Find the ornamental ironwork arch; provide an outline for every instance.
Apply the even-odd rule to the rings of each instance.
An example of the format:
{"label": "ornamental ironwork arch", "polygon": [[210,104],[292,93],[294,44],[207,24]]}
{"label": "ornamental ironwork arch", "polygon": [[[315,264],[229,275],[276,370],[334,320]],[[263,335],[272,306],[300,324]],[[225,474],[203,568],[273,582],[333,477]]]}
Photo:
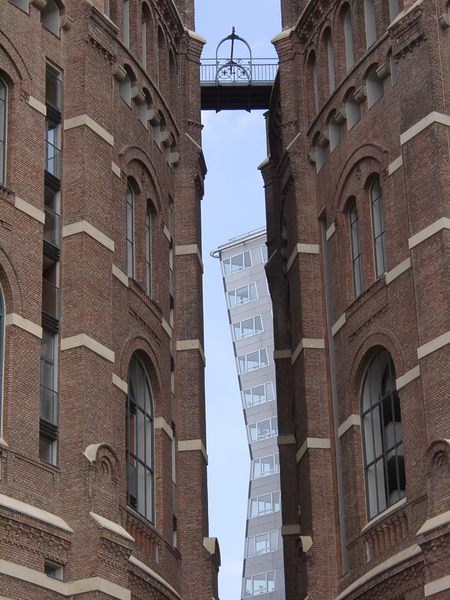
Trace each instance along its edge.
{"label": "ornamental ironwork arch", "polygon": [[[245,39],[235,33],[235,27],[232,27],[232,32],[220,41],[216,49],[216,75],[215,79],[218,85],[234,84],[238,83],[242,84],[246,82],[251,86],[252,78],[252,56],[251,47]],[[235,55],[235,45],[237,42],[244,46],[248,52],[247,56],[241,57]],[[228,43],[231,45],[229,58],[221,58],[220,53],[220,49]]]}

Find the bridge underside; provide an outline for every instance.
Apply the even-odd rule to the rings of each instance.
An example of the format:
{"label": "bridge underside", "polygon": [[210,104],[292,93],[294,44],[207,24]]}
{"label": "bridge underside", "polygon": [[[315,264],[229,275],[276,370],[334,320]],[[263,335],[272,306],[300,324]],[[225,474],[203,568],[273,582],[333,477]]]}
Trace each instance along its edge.
{"label": "bridge underside", "polygon": [[245,110],[250,112],[252,110],[267,110],[269,107],[271,94],[273,87],[273,82],[266,82],[260,83],[256,82],[241,84],[219,84],[216,82],[201,82],[201,110],[214,110],[218,112],[222,110]]}

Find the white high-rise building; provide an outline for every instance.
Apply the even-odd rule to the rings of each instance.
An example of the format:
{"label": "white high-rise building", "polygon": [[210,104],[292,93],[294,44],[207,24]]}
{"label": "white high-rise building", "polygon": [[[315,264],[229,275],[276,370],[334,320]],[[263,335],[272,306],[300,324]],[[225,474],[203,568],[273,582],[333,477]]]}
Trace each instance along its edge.
{"label": "white high-rise building", "polygon": [[233,239],[219,247],[212,255],[220,258],[237,371],[246,426],[251,462],[242,592],[241,598],[257,596],[262,600],[285,600],[281,528],[279,461],[277,440],[278,432],[275,378],[272,309],[264,268],[267,258],[266,229],[260,229]]}

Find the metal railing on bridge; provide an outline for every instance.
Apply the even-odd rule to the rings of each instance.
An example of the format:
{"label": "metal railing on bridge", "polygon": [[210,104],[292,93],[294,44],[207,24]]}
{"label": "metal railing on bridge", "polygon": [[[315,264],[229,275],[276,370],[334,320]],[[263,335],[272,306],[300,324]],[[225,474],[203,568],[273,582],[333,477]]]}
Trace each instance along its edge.
{"label": "metal railing on bridge", "polygon": [[[231,34],[222,40],[217,46],[215,58],[202,59],[200,67],[201,101],[203,110],[223,110],[244,109],[249,111],[253,109],[268,109],[270,101],[270,97],[279,63],[276,59],[264,58],[254,59],[249,44],[242,38],[236,34],[233,26]],[[235,57],[235,42],[239,42],[245,46],[246,52],[244,57]],[[231,43],[230,56],[225,58],[220,55],[220,48],[227,42]]]}

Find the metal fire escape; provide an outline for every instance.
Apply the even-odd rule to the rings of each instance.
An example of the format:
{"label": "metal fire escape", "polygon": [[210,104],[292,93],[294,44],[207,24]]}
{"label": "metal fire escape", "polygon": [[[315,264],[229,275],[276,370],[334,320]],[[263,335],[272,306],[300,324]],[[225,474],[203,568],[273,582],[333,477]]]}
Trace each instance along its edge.
{"label": "metal fire escape", "polygon": [[[216,57],[212,59],[202,59],[200,67],[201,95],[201,110],[214,110],[218,112],[222,110],[236,110],[243,109],[249,112],[253,109],[268,109],[272,90],[278,66],[277,59],[253,59],[250,46],[244,39],[235,33],[234,26],[231,34],[221,40],[216,49]],[[245,57],[235,57],[235,43],[243,44]],[[229,56],[223,58],[223,48],[227,45],[231,45]]]}

